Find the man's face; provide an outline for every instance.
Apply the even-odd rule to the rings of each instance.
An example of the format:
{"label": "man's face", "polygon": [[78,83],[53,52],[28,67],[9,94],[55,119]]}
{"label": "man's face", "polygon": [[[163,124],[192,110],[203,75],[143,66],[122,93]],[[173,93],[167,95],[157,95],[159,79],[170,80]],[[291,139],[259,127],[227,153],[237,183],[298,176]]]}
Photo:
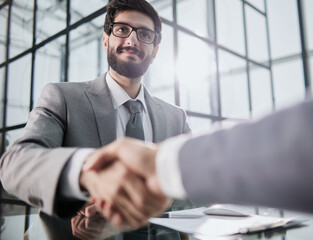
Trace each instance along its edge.
{"label": "man's face", "polygon": [[[142,76],[147,70],[149,66],[152,62],[158,50],[158,46],[154,46],[154,44],[148,44],[138,41],[137,34],[134,30],[129,37],[125,38],[120,38],[115,36],[111,33],[109,37],[105,32],[103,38],[103,42],[106,49],[108,58],[108,62],[111,68],[119,74],[126,77],[133,78],[137,78]],[[114,21],[115,22],[125,23],[133,27],[142,28],[146,28],[154,31],[154,24],[151,18],[141,12],[128,10],[118,13]]]}

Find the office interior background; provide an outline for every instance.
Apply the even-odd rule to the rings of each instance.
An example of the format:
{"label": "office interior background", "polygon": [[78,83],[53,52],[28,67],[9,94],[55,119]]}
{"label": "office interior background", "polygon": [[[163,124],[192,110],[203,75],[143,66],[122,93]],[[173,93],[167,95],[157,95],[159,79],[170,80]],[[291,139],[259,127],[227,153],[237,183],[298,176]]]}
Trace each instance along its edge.
{"label": "office interior background", "polygon": [[[157,57],[144,77],[144,83],[152,94],[164,100],[182,107],[187,112],[189,123],[193,131],[212,128],[216,126],[226,127],[245,120],[254,119],[310,97],[312,90],[313,56],[313,1],[309,0],[150,0],[149,2],[158,10],[163,22],[163,37]],[[0,0],[0,155],[20,136],[27,121],[29,111],[35,106],[44,85],[50,82],[83,81],[90,80],[107,71],[108,66],[102,42],[103,24],[108,0]],[[37,211],[1,189],[1,235],[5,236],[13,230],[15,239],[22,239],[23,231],[31,225],[32,218],[14,220],[5,217],[21,213]]]}

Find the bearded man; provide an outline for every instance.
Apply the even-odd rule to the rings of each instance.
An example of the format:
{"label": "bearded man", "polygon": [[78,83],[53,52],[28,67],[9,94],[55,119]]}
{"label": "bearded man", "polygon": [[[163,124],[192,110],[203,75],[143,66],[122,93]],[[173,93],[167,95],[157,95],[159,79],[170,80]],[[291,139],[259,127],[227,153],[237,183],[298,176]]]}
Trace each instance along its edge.
{"label": "bearded man", "polygon": [[[142,77],[157,54],[161,37],[161,21],[158,14],[150,4],[143,0],[112,0],[107,7],[107,13],[104,25],[103,42],[110,68],[108,72],[91,81],[63,83],[50,83],[44,87],[37,105],[30,114],[29,119],[22,135],[7,151],[1,159],[1,180],[5,189],[31,205],[37,207],[46,214],[62,217],[73,216],[87,201],[90,196],[98,202],[102,203],[100,210],[104,209],[103,204],[111,208],[123,210],[126,214],[120,218],[113,219],[112,223],[119,226],[124,222],[132,223],[133,227],[143,226],[144,214],[150,214],[149,205],[160,206],[164,211],[164,206],[168,204],[167,199],[161,199],[148,191],[144,181],[130,171],[122,164],[118,162],[94,171],[83,171],[82,166],[91,158],[97,157],[97,152],[99,148],[110,143],[119,138],[126,136],[157,143],[174,136],[191,131],[186,122],[186,115],[183,110],[152,96],[145,87],[142,81]],[[123,181],[116,180],[122,175]]]}

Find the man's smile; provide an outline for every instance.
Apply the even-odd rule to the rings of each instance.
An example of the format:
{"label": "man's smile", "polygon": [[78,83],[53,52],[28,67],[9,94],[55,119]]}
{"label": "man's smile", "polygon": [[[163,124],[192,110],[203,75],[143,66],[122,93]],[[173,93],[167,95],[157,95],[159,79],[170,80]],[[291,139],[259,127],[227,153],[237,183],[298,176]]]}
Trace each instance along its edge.
{"label": "man's smile", "polygon": [[142,59],[144,55],[144,53],[136,48],[132,47],[119,47],[117,48],[117,52],[118,54],[122,53],[126,53],[130,55],[136,55],[140,58]]}

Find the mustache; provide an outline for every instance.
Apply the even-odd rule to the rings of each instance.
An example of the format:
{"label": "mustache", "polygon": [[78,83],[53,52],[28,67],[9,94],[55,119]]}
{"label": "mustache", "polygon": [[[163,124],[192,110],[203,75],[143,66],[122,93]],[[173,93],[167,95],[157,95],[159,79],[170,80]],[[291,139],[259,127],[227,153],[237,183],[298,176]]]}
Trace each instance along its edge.
{"label": "mustache", "polygon": [[118,53],[122,53],[124,51],[132,51],[137,55],[140,57],[143,57],[144,55],[144,53],[136,48],[128,46],[124,47],[120,46],[121,47],[118,47],[116,52]]}

